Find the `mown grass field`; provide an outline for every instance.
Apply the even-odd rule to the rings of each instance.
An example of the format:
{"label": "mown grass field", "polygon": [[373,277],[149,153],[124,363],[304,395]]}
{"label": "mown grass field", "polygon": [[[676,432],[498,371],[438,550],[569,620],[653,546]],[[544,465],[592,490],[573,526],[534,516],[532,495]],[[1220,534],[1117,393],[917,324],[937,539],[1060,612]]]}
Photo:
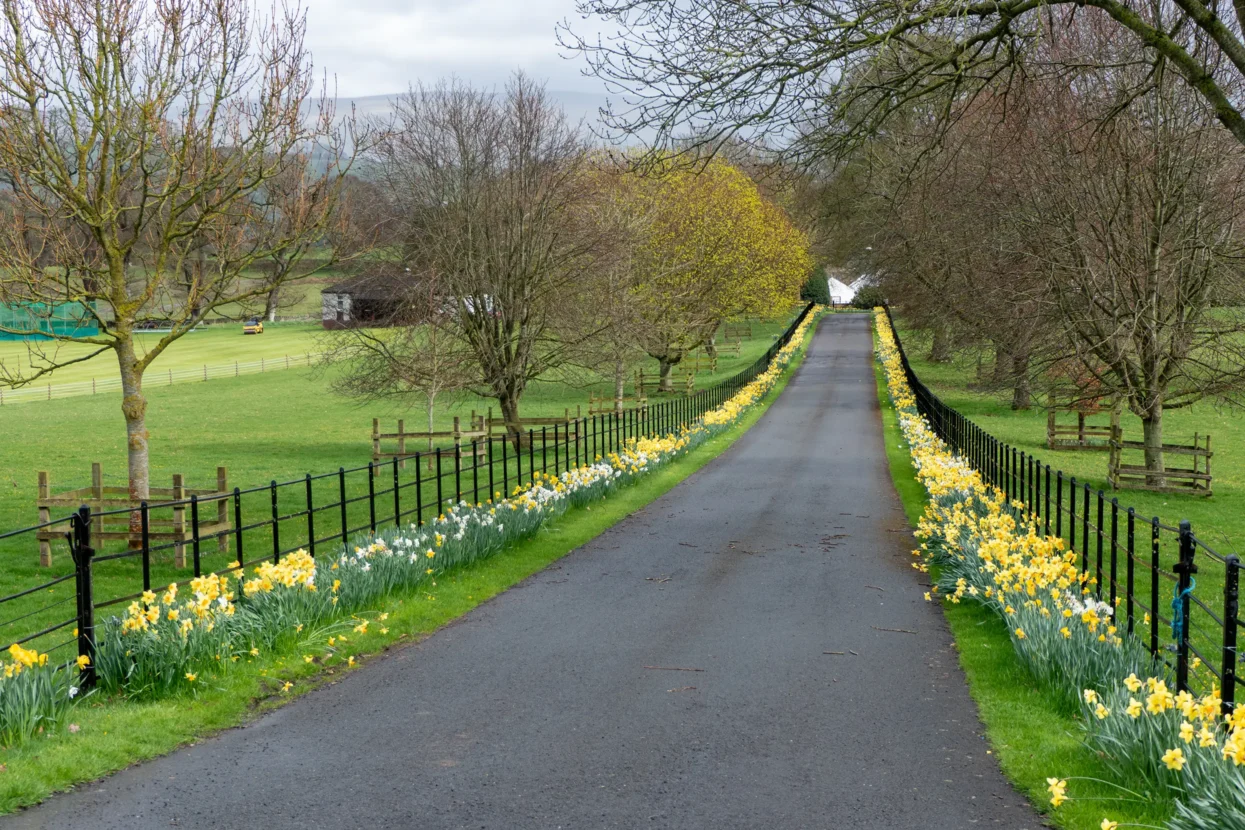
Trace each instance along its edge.
{"label": "mown grass field", "polygon": [[[320,351],[319,340],[325,333],[319,325],[313,323],[280,322],[266,323],[263,335],[243,336],[241,323],[203,326],[185,335],[157,358],[145,379],[145,387],[155,390],[164,382],[168,372],[258,360],[262,357],[276,361],[287,356],[299,357]],[[38,345],[46,353],[33,355],[22,341],[0,340],[0,364],[12,371],[26,372],[47,364],[48,360],[70,360],[90,354],[93,348],[84,344],[43,341]],[[107,352],[88,361],[64,366],[45,376],[35,385],[72,383],[93,380],[111,380],[119,377],[118,365],[113,352]],[[160,341],[160,334],[141,334],[136,337],[138,351],[143,355]]]}
{"label": "mown grass field", "polygon": [[[187,487],[213,487],[218,465],[228,469],[230,487],[259,488],[272,481],[297,483],[278,490],[277,511],[284,518],[307,508],[303,476],[366,466],[371,456],[371,420],[379,417],[387,431],[402,417],[413,425],[425,423],[422,406],[360,404],[330,391],[331,371],[299,369],[164,387],[148,386],[152,487],[170,487],[173,473],[183,473]],[[89,486],[91,461],[103,463],[105,486],[125,485],[125,436],[118,393],[0,407],[0,431],[9,438],[0,451],[0,532],[36,524],[36,471],[48,470],[54,491]],[[0,597],[72,572],[65,542],[53,542],[53,567],[40,567],[37,544],[31,533],[0,540]],[[74,585],[71,580],[0,607],[0,640],[10,640],[73,616]],[[587,376],[580,386],[561,382],[535,383],[522,401],[525,417],[554,416],[587,404],[589,392],[609,393],[610,385]],[[137,557],[98,563],[95,569],[96,602],[128,596],[143,589],[141,563]],[[754,338],[744,341],[739,357],[722,357],[716,372],[697,375],[699,389],[736,374],[760,356],[787,325],[784,320],[754,325]],[[347,475],[347,525],[353,530],[369,525],[368,477],[365,470]],[[420,490],[413,488],[417,466],[411,461],[402,473],[404,510],[410,510],[418,494],[423,505],[435,505],[435,476],[423,471]],[[465,418],[473,407],[483,412],[492,402],[473,396],[461,396],[438,406],[437,429],[449,429],[455,414]],[[151,581],[154,586],[190,577],[190,568],[174,568],[172,550],[161,550],[152,557]],[[272,554],[273,536],[266,525],[244,531],[244,557],[247,563]],[[242,496],[243,526],[270,520],[271,494],[263,490]],[[283,518],[279,544],[282,550],[307,543],[309,535],[306,519]],[[218,552],[213,540],[202,544],[202,570],[221,569],[238,556],[235,538],[228,552]],[[313,502],[318,508],[339,501],[339,478],[331,475],[313,482]],[[315,537],[335,540],[341,512],[334,506],[315,513]],[[382,492],[393,483],[389,468],[374,481],[378,518],[382,521],[393,514],[392,496]],[[488,466],[477,476],[462,476],[465,497],[488,496]],[[446,457],[441,480],[445,496],[454,495],[453,461]],[[540,447],[521,461],[523,475],[542,463]],[[36,643],[46,649],[68,639],[67,628]],[[104,554],[123,551],[123,541],[98,546]],[[235,341],[243,348],[259,338],[238,336]],[[517,469],[512,457],[507,472],[511,486]],[[499,458],[494,465],[496,486],[502,483]]]}
{"label": "mown grass field", "polygon": [[[968,602],[943,606],[970,688],[992,748],[1005,774],[1049,819],[1053,825],[1068,830],[1099,830],[1103,817],[1108,815],[1123,826],[1161,827],[1169,814],[1169,804],[1136,799],[1101,781],[1110,780],[1111,772],[1084,742],[1076,713],[1068,711],[1061,701],[1037,686],[1017,657],[1004,621],[981,607]],[[926,507],[926,492],[918,480],[888,395],[882,366],[877,365],[876,373],[889,467],[910,525],[915,528]],[[1052,812],[1046,780],[1050,777],[1071,779],[1078,797]],[[911,360],[913,338],[907,331],[902,334]],[[924,368],[917,369],[925,379]]]}
{"label": "mown grass field", "polygon": [[[928,340],[901,325],[900,335],[913,370],[940,397],[992,435],[1078,481],[1076,550],[1083,550],[1083,483],[1091,485],[1091,570],[1096,570],[1097,491],[1102,490],[1108,503],[1103,526],[1109,529],[1110,499],[1119,499],[1118,592],[1123,596],[1126,582],[1125,533],[1127,507],[1136,510],[1136,572],[1134,593],[1139,603],[1151,608],[1150,529],[1146,524],[1156,515],[1165,526],[1176,527],[1183,518],[1189,520],[1198,539],[1220,555],[1241,554],[1245,544],[1245,476],[1245,419],[1239,411],[1202,403],[1185,409],[1171,410],[1164,414],[1165,443],[1188,443],[1195,432],[1213,437],[1214,496],[1172,495],[1126,489],[1112,491],[1107,484],[1108,451],[1049,450],[1046,446],[1046,412],[1037,400],[1030,411],[1012,411],[1009,398],[973,390],[975,363],[963,358],[946,364],[928,361]],[[1222,626],[1194,605],[1189,626],[1194,649],[1217,669],[1221,663]],[[1199,571],[1194,596],[1218,613],[1223,607],[1224,565],[1199,551]],[[1173,638],[1169,624],[1174,584],[1170,579],[1159,578],[1157,613],[1158,646],[1172,663]],[[1169,572],[1179,556],[1178,535],[1165,529],[1160,536],[1160,566]],[[1120,420],[1125,439],[1141,440],[1140,420],[1126,412]],[[1204,669],[1194,673],[1192,684],[1203,690],[1218,682]],[[1145,608],[1136,609],[1136,634],[1148,640],[1151,628],[1144,623]],[[1104,585],[1109,578],[1110,536],[1104,542]],[[1168,466],[1187,466],[1186,459],[1168,458]],[[1126,607],[1121,605],[1119,619],[1125,619]],[[1065,517],[1063,537],[1070,537]],[[1124,463],[1142,463],[1126,457]]]}

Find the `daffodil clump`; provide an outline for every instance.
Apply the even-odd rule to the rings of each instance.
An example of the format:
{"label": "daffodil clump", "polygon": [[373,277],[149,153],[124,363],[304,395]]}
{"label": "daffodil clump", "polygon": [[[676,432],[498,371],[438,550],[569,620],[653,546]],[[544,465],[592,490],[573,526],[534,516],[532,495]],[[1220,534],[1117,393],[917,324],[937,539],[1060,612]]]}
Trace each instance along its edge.
{"label": "daffodil clump", "polygon": [[1096,597],[1094,580],[1077,567],[1078,557],[1061,538],[1043,535],[1023,511],[1023,503],[1009,503],[1001,490],[987,484],[966,460],[954,454],[920,415],[905,376],[898,348],[884,312],[875,313],[879,336],[879,354],[893,402],[918,475],[929,494],[926,510],[918,525],[919,546],[913,566],[924,571],[937,564],[940,577],[927,598],[953,603],[970,600],[993,610],[1005,620],[1017,652],[1032,673],[1072,704],[1086,687],[1096,686],[1110,678],[1150,670],[1154,661],[1142,644],[1122,634],[1116,624],[1114,607]]}
{"label": "daffodil clump", "polygon": [[8,661],[0,660],[0,745],[8,745],[31,737],[55,726],[62,720],[78,690],[71,682],[72,674],[66,669],[48,664],[48,655],[13,643],[8,650]]}
{"label": "daffodil clump", "polygon": [[1218,689],[1197,698],[1188,692],[1173,692],[1163,677],[1130,675],[1106,685],[1106,690],[1087,688],[1083,693],[1084,718],[1091,746],[1100,752],[1122,778],[1144,781],[1150,790],[1175,799],[1175,813],[1168,825],[1173,830],[1198,830],[1245,827],[1245,707],[1224,716]]}
{"label": "daffodil clump", "polygon": [[[1159,664],[1142,644],[1118,628],[1113,605],[1098,598],[1094,580],[1078,568],[1076,553],[1066,550],[1062,538],[1044,536],[1025,516],[1022,503],[1008,503],[1003,493],[990,485],[939,439],[919,412],[905,376],[895,337],[884,311],[874,312],[879,336],[878,352],[901,428],[929,500],[916,535],[922,540],[913,566],[924,571],[937,564],[940,578],[926,598],[953,603],[972,600],[993,610],[1006,620],[1016,652],[1035,677],[1081,707],[1089,744],[1114,768],[1120,780],[1145,783],[1140,788],[1155,798],[1176,798],[1172,830],[1245,829],[1245,708],[1224,718],[1218,691],[1198,698],[1187,692],[1173,693]],[[1056,808],[1070,799],[1068,779],[1048,778],[1051,805]],[[1099,827],[1108,830],[1125,826],[1105,817]],[[1134,798],[1146,797],[1120,787]]]}
{"label": "daffodil clump", "polygon": [[314,557],[301,550],[245,570],[236,562],[223,573],[200,576],[184,586],[173,584],[161,592],[144,592],[122,615],[105,621],[98,632],[97,673],[102,691],[151,698],[179,690],[198,690],[235,664],[251,660],[275,648],[283,638],[311,651],[327,645],[330,652],[350,634],[324,635],[349,619],[365,632],[369,623],[357,615],[394,591],[430,590],[443,571],[477,562],[528,536],[569,507],[588,504],[672,461],[730,425],[770,390],[801,344],[816,316],[809,314],[765,372],[697,423],[670,434],[628,440],[619,450],[561,474],[534,473],[529,483],[481,502],[447,502],[436,518],[373,536],[331,556]]}

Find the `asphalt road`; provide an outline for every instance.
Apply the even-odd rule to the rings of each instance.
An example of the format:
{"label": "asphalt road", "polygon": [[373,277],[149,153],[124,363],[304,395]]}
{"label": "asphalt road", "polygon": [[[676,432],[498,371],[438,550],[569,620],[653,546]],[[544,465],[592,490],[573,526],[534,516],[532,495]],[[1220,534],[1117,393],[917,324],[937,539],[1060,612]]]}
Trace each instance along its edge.
{"label": "asphalt road", "polygon": [[986,745],[940,610],[922,600],[924,576],[910,568],[912,541],[884,461],[866,315],[834,315],[823,320],[804,365],[769,412],[727,452],[678,487],[575,552],[418,645],[399,650],[248,725],[58,797],[0,823],[0,828],[300,828],[956,828],[1037,829],[1042,822],[1002,777]]}

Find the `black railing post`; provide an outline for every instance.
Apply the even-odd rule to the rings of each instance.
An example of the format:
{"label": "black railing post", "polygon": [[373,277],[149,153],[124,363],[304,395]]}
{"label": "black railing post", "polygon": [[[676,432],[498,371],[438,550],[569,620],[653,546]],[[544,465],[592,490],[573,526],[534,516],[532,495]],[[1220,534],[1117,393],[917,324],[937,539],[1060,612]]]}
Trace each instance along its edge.
{"label": "black railing post", "polygon": [[270,484],[272,529],[273,549],[273,564],[279,563],[280,558],[279,512],[278,503],[278,497],[277,482],[273,479]]}
{"label": "black railing post", "polygon": [[348,549],[348,527],[345,471],[344,467],[339,467],[338,475],[339,483],[339,500],[341,532],[341,540],[344,548]]}
{"label": "black railing post", "polygon": [[143,500],[140,504],[140,512],[142,560],[143,588],[144,592],[151,590],[150,531],[149,504]]}
{"label": "black railing post", "polygon": [[416,475],[416,526],[422,526],[423,522],[422,518],[423,502],[422,493],[423,467],[421,453],[415,453]]}
{"label": "black railing post", "polygon": [[1235,555],[1229,555],[1225,561],[1225,574],[1221,682],[1222,687],[1221,694],[1223,715],[1230,714],[1235,707],[1235,698],[1237,663],[1237,646],[1239,607],[1239,579],[1240,559]]}
{"label": "black railing post", "polygon": [[1062,471],[1057,471],[1056,485],[1055,534],[1058,537],[1062,537],[1062,515],[1063,475]]}
{"label": "black railing post", "polygon": [[311,556],[315,557],[315,546],[316,542],[314,516],[313,489],[313,483],[311,475],[309,473],[305,475],[305,489],[307,520],[308,549]]}
{"label": "black railing post", "polygon": [[1111,499],[1110,563],[1110,575],[1109,602],[1113,610],[1117,608],[1118,559],[1117,555],[1118,541],[1118,523],[1119,507],[1118,498]]}
{"label": "black railing post", "polygon": [[369,514],[369,527],[370,531],[374,536],[376,529],[375,479],[376,471],[374,461],[368,461],[368,492]]}
{"label": "black railing post", "polygon": [[491,436],[486,436],[487,446],[488,482],[488,500],[493,500],[496,489],[495,487],[493,441]]}
{"label": "black railing post", "polygon": [[1178,576],[1177,601],[1173,606],[1173,614],[1179,614],[1179,625],[1173,633],[1177,635],[1177,654],[1176,675],[1177,691],[1187,691],[1189,687],[1188,683],[1189,663],[1190,596],[1193,576],[1198,570],[1194,561],[1195,549],[1190,522],[1182,519],[1179,526],[1179,560],[1174,568]]}
{"label": "black railing post", "polygon": [[400,478],[399,469],[399,462],[396,456],[392,462],[393,501],[394,507],[394,522],[395,528],[400,528],[401,524]]}
{"label": "black railing post", "polygon": [[1087,575],[1089,570],[1089,526],[1090,506],[1091,488],[1089,483],[1084,483],[1082,488],[1083,492],[1082,515],[1081,514],[1082,526],[1083,570]]}
{"label": "black railing post", "polygon": [[71,542],[71,552],[75,567],[75,577],[77,608],[77,641],[79,658],[85,658],[85,665],[80,668],[79,688],[84,692],[93,688],[96,682],[96,654],[94,630],[94,605],[91,562],[95,552],[91,544],[91,510],[84,504],[73,516],[71,522],[72,535]]}
{"label": "black railing post", "polygon": [[1076,476],[1071,476],[1069,480],[1069,550],[1074,553],[1076,552],[1076,505],[1077,497]]}
{"label": "black railing post", "polygon": [[240,566],[245,565],[243,545],[243,531],[240,488],[235,487],[233,493],[234,515],[234,528],[236,552],[236,560]]}
{"label": "black railing post", "polygon": [[477,504],[480,502],[479,495],[479,464],[478,439],[473,437],[471,442],[472,464],[473,504]]}
{"label": "black railing post", "polygon": [[1044,486],[1044,507],[1043,512],[1044,534],[1049,536],[1051,532],[1050,512],[1051,480],[1051,471],[1049,465],[1045,465]]}
{"label": "black railing post", "polygon": [[454,460],[455,497],[454,502],[455,508],[462,502],[462,465],[461,442],[456,440],[453,448]]}
{"label": "black railing post", "polygon": [[193,572],[194,577],[198,578],[201,574],[201,549],[198,513],[199,513],[197,495],[192,494],[190,499],[191,515],[192,550]]}
{"label": "black railing post", "polygon": [[435,464],[436,470],[436,493],[437,499],[436,510],[438,519],[444,508],[443,485],[442,452],[440,446],[436,450],[436,460]]}

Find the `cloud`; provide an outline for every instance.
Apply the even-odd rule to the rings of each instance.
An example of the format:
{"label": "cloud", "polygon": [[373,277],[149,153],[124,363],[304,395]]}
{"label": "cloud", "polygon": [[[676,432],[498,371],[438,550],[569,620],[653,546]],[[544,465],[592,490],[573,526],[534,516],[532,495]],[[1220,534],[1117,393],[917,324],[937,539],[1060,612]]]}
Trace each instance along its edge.
{"label": "cloud", "polygon": [[428,82],[453,74],[479,85],[500,85],[518,67],[547,82],[551,89],[599,93],[604,89],[599,81],[581,76],[582,58],[567,59],[557,42],[555,27],[562,19],[571,18],[580,26],[572,0],[319,0],[305,0],[308,20],[308,41],[317,70],[326,72],[342,97],[357,97],[400,92],[418,80]]}

